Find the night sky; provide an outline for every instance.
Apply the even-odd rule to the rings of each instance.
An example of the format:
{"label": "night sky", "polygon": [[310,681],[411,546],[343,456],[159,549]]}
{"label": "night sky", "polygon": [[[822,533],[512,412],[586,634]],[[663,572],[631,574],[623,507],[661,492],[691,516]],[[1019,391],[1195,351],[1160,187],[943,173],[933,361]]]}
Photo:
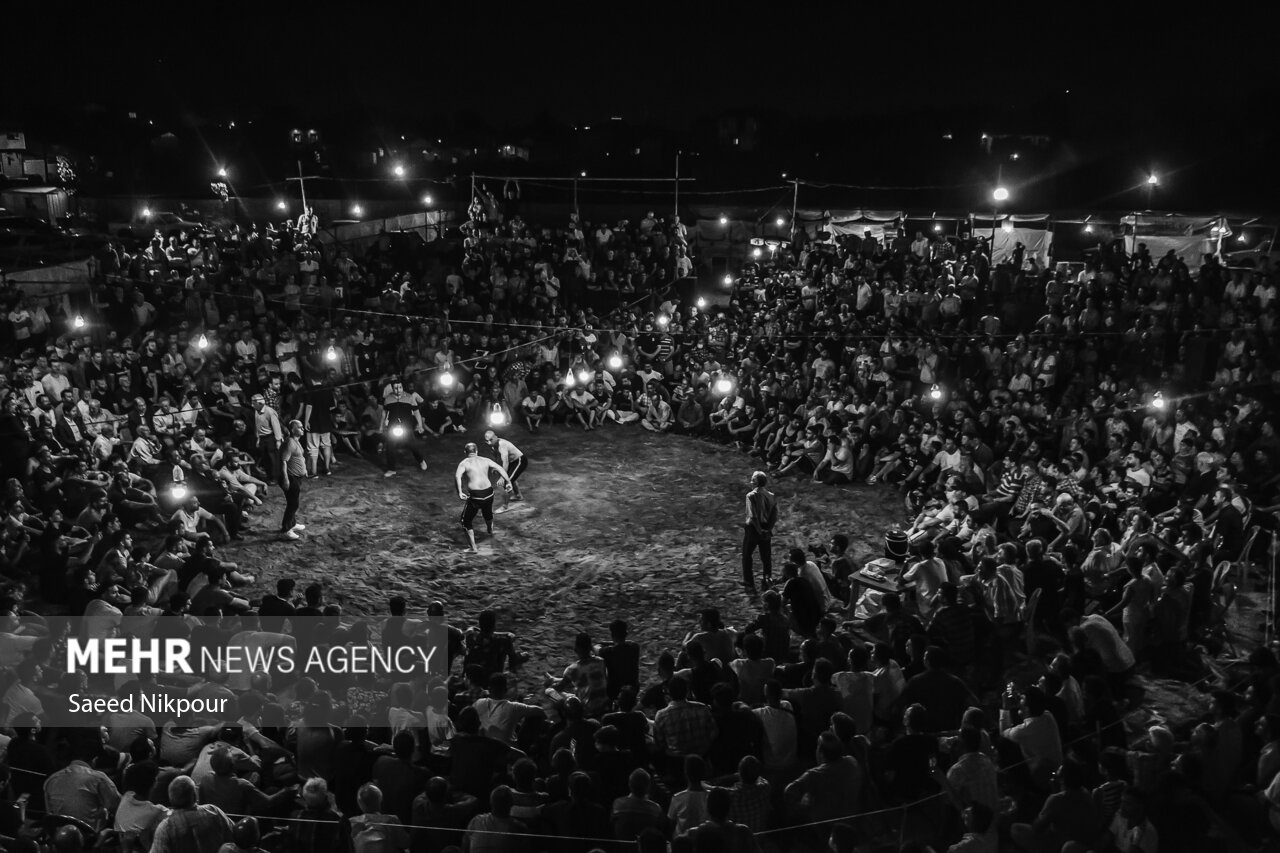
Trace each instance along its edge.
{"label": "night sky", "polygon": [[[8,45],[9,55],[25,56],[22,86],[4,86],[9,108],[72,96],[121,107],[153,98],[195,111],[292,104],[319,115],[362,107],[376,116],[473,110],[493,122],[524,122],[544,111],[567,121],[587,120],[608,111],[655,122],[684,122],[702,115],[764,104],[801,116],[845,116],[936,105],[1025,110],[1070,91],[1070,98],[1105,110],[1177,108],[1191,119],[1213,103],[1250,103],[1273,114],[1277,79],[1273,35],[1257,22],[1205,22],[1202,16],[1102,11],[1102,6],[1035,14],[1011,5],[893,13],[822,10],[824,4],[576,4],[567,12],[434,12],[437,4],[317,5],[301,15],[246,6],[113,6],[114,13],[59,24],[55,38]],[[828,4],[827,9],[850,10],[855,4]]]}
{"label": "night sky", "polygon": [[[1099,5],[939,7],[860,11],[858,5],[576,4],[512,12],[474,3],[440,13],[436,4],[317,4],[310,8],[219,4],[191,7],[131,4],[66,22],[30,10],[8,14],[9,32],[33,35],[7,42],[8,57],[25,71],[4,85],[0,118],[12,125],[53,109],[92,105],[198,124],[253,119],[449,135],[463,117],[501,132],[530,125],[601,123],[613,116],[680,135],[704,120],[739,111],[767,117],[774,135],[758,163],[721,161],[720,186],[738,186],[788,170],[816,179],[895,185],[995,180],[996,159],[975,156],[979,133],[1046,135],[1054,144],[1005,172],[1031,205],[1130,207],[1148,169],[1171,177],[1161,203],[1211,209],[1268,210],[1280,193],[1273,161],[1278,145],[1280,74],[1272,27],[1260,20],[1207,20],[1204,12],[1181,14],[1168,7],[1109,9]],[[814,151],[795,152],[813,142],[828,145],[821,160]],[[958,143],[948,151],[937,142],[954,129]]]}

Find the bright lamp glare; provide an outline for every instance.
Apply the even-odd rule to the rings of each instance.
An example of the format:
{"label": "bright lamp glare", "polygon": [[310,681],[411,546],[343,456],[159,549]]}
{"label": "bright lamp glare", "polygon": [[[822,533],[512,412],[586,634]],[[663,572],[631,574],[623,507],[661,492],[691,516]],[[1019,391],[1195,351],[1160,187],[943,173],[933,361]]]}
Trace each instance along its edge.
{"label": "bright lamp glare", "polygon": [[282,200],[277,202],[276,208],[280,210],[287,210],[287,203]]}
{"label": "bright lamp glare", "polygon": [[759,247],[755,247],[752,252],[753,257],[758,258],[762,256],[762,251]]}
{"label": "bright lamp glare", "polygon": [[656,319],[656,323],[659,327],[663,328],[667,327],[670,321],[669,317],[664,314],[660,314]]}
{"label": "bright lamp glare", "polygon": [[572,371],[568,371],[565,375],[564,380],[564,385],[568,388],[574,387],[576,384],[576,380],[574,375]]}
{"label": "bright lamp glare", "polygon": [[1004,187],[997,187],[993,193],[993,199],[998,202],[1006,201],[1009,197],[1009,191]]}
{"label": "bright lamp glare", "polygon": [[141,212],[142,216],[145,218],[151,218],[152,212],[148,207],[144,207]]}
{"label": "bright lamp glare", "polygon": [[1093,229],[1091,224],[1086,223],[1084,227],[1084,233],[1092,233]]}
{"label": "bright lamp glare", "polygon": [[716,381],[715,386],[716,392],[723,395],[731,392],[733,388],[733,384],[730,379],[723,377]]}
{"label": "bright lamp glare", "polygon": [[78,313],[73,320],[73,324],[75,328],[83,328],[86,322],[83,316]]}
{"label": "bright lamp glare", "polygon": [[775,225],[778,227],[783,227],[785,224],[785,219],[782,217],[778,217],[775,221]]}
{"label": "bright lamp glare", "polygon": [[1153,186],[1157,185],[1159,183],[1157,175],[1151,174],[1147,179],[1147,184]]}
{"label": "bright lamp glare", "polygon": [[445,388],[452,387],[454,383],[454,377],[451,372],[445,371],[440,375],[439,380],[440,385]]}
{"label": "bright lamp glare", "polygon": [[699,297],[696,301],[696,306],[701,309],[706,307],[707,303],[705,297]]}
{"label": "bright lamp glare", "polygon": [[396,164],[393,169],[393,173],[398,177],[403,177],[405,174],[405,169],[402,165]]}
{"label": "bright lamp glare", "polygon": [[226,178],[228,173],[224,167],[220,167],[217,171],[218,177],[222,178]]}
{"label": "bright lamp glare", "polygon": [[726,286],[730,286],[733,284],[733,280],[732,275],[726,274],[723,279],[723,284]]}
{"label": "bright lamp glare", "polygon": [[727,225],[729,221],[727,217],[722,215],[719,219],[719,223],[722,225]]}
{"label": "bright lamp glare", "polygon": [[182,483],[175,483],[172,487],[170,493],[172,497],[178,500],[183,500],[187,495],[187,488]]}
{"label": "bright lamp glare", "polygon": [[336,361],[338,357],[337,351],[334,346],[330,345],[327,349],[325,355],[326,360],[331,361]]}
{"label": "bright lamp glare", "polygon": [[935,400],[941,399],[942,395],[942,391],[940,387],[935,383],[931,388],[929,393],[931,398]]}
{"label": "bright lamp glare", "polygon": [[1152,401],[1152,407],[1159,410],[1164,409],[1166,404],[1161,392],[1157,391],[1154,395]]}
{"label": "bright lamp glare", "polygon": [[396,438],[402,438],[405,434],[405,430],[403,426],[399,425],[395,425],[391,430],[392,436]]}
{"label": "bright lamp glare", "polygon": [[359,217],[363,212],[361,205],[357,204],[352,206],[351,211],[352,215]]}
{"label": "bright lamp glare", "polygon": [[429,206],[432,204],[433,200],[431,194],[427,194],[423,196],[422,201],[424,205]]}
{"label": "bright lamp glare", "polygon": [[505,413],[500,410],[495,410],[490,412],[488,419],[489,425],[497,427],[505,425],[507,420]]}
{"label": "bright lamp glare", "polygon": [[590,379],[590,374],[586,370],[582,370],[577,373],[577,378],[578,382],[585,385]]}
{"label": "bright lamp glare", "polygon": [[935,232],[941,232],[942,228],[941,224],[934,224],[932,230]]}
{"label": "bright lamp glare", "polygon": [[202,350],[208,348],[208,340],[205,334],[201,334],[198,339],[197,343],[197,347]]}
{"label": "bright lamp glare", "polygon": [[610,357],[608,363],[608,367],[613,370],[618,370],[622,368],[623,364],[623,360],[620,355],[615,354]]}

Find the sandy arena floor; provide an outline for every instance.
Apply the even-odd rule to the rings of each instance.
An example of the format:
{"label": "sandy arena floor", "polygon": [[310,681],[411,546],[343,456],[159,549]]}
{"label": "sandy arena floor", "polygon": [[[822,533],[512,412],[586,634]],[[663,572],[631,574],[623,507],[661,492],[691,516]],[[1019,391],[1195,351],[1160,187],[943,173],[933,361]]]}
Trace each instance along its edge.
{"label": "sandy arena floor", "polygon": [[[466,627],[483,608],[498,610],[500,629],[514,631],[532,660],[523,668],[530,685],[546,670],[560,671],[572,658],[572,639],[581,629],[604,641],[610,620],[627,619],[650,668],[662,650],[673,648],[695,623],[700,608],[718,605],[727,624],[741,625],[756,612],[740,585],[741,506],[755,459],[716,444],[674,436],[655,436],[634,427],[611,427],[588,433],[556,427],[533,435],[513,430],[505,434],[531,457],[521,483],[527,500],[496,516],[494,539],[486,538],[478,518],[480,554],[468,554],[458,518],[461,508],[452,478],[464,444],[473,434],[450,436],[431,445],[427,473],[403,459],[399,476],[387,479],[375,465],[345,456],[335,476],[305,482],[300,520],[308,526],[300,543],[285,542],[274,535],[282,506],[278,489],[255,515],[253,535],[221,551],[259,576],[254,596],[270,591],[279,577],[293,576],[301,587],[317,580],[328,587],[327,602],[342,602],[347,619],[383,615],[388,597],[403,594],[417,613],[433,598],[444,601],[452,624]],[[825,543],[832,533],[847,532],[857,559],[879,556],[886,527],[903,515],[896,493],[881,487],[829,487],[791,478],[772,485],[781,502],[773,559],[779,565],[788,547]]]}

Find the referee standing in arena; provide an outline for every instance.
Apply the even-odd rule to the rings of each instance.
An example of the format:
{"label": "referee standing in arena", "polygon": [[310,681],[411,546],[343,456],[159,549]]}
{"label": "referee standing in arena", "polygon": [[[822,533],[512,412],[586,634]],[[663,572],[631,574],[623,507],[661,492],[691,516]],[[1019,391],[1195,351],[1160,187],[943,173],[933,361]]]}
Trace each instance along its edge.
{"label": "referee standing in arena", "polygon": [[768,587],[772,582],[772,533],[778,517],[778,498],[766,488],[768,480],[765,472],[757,471],[751,475],[750,483],[753,489],[746,496],[746,515],[744,529],[742,563],[743,583],[750,590],[755,591],[752,557],[753,551],[759,548],[762,567],[762,585]]}
{"label": "referee standing in arena", "polygon": [[287,540],[300,540],[299,534],[306,527],[296,521],[300,502],[301,483],[307,477],[306,456],[301,443],[304,433],[303,424],[298,420],[291,420],[288,425],[288,430],[280,449],[280,484],[285,494],[286,504],[282,518],[280,532]]}
{"label": "referee standing in arena", "polygon": [[508,474],[512,487],[510,502],[516,502],[523,501],[523,496],[517,481],[527,466],[527,456],[509,440],[499,437],[494,430],[490,429],[484,433],[484,439],[488,446],[497,452],[499,463]]}

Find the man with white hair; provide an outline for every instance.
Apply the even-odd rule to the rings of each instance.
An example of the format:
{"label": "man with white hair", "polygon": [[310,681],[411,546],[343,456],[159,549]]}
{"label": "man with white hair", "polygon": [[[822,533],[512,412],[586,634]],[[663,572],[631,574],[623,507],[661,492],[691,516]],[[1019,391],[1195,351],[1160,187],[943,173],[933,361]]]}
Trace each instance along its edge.
{"label": "man with white hair", "polygon": [[408,831],[402,826],[398,816],[382,812],[383,795],[381,789],[371,783],[366,783],[357,790],[357,802],[363,814],[350,818],[352,848],[357,851],[402,851],[409,849],[410,841]]}
{"label": "man with white hair", "polygon": [[190,776],[182,775],[173,779],[168,786],[168,797],[172,812],[157,828],[151,853],[187,853],[191,851],[217,850],[222,845],[232,841],[234,826],[229,817],[215,805],[198,805],[197,787]]}

